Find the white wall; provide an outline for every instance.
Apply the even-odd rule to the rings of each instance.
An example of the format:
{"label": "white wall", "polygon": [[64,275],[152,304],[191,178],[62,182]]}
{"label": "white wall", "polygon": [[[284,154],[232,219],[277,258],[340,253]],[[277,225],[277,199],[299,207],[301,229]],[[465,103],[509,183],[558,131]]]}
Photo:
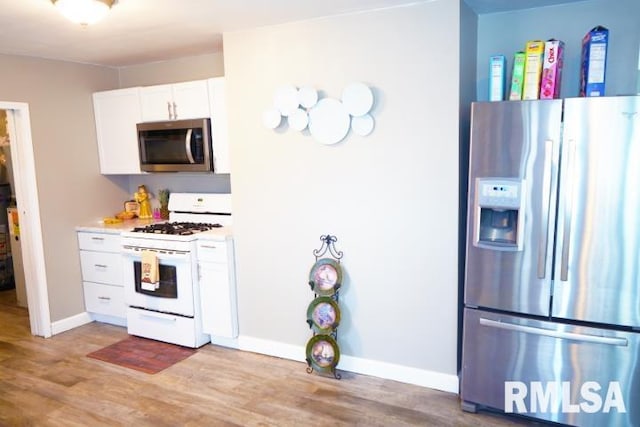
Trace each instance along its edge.
{"label": "white wall", "polygon": [[99,174],[98,155],[91,93],[117,86],[117,71],[110,68],[18,56],[0,55],[0,101],[25,102],[29,104],[30,117],[40,208],[40,214],[43,239],[51,321],[56,322],[84,312],[84,305],[75,226],[87,221],[115,213],[127,194],[127,181],[121,177],[106,177]]}
{"label": "white wall", "polygon": [[173,83],[184,81],[210,78],[224,75],[224,57],[222,52],[186,57],[168,61],[161,61],[118,68],[120,88],[139,86]]}
{"label": "white wall", "polygon": [[[314,297],[306,282],[322,234],[336,235],[338,249],[344,251],[345,284],[339,296],[343,319],[337,335],[341,350],[352,370],[366,371],[368,361],[376,365],[375,374],[422,384],[453,391],[457,390],[456,365],[458,189],[459,1],[437,0],[396,8],[314,20],[225,34],[224,48],[232,153],[232,186],[238,269],[240,333],[245,342],[259,342],[263,351],[282,356],[290,348],[303,361],[306,342],[312,335],[305,321],[307,307]],[[376,100],[372,113],[376,121],[375,131],[367,138],[349,134],[345,140],[333,146],[322,145],[307,134],[284,129],[270,130],[262,127],[262,112],[272,105],[274,90],[282,84],[311,85],[328,97],[339,98],[344,86],[359,80],[373,88]]]}

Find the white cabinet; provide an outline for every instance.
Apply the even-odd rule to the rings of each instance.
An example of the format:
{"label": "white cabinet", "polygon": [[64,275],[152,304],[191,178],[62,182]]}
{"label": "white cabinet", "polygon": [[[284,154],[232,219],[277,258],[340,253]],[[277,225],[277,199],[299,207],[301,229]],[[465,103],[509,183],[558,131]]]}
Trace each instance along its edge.
{"label": "white cabinet", "polygon": [[199,275],[199,282],[203,332],[212,336],[212,342],[215,343],[216,337],[223,338],[236,338],[238,334],[235,271],[233,252],[233,241],[229,238],[225,240],[198,240],[197,246]]}
{"label": "white cabinet", "polygon": [[230,173],[230,161],[228,131],[228,122],[225,91],[225,81],[224,77],[217,77],[208,80],[209,105],[211,116],[212,141],[214,158],[214,173]]}
{"label": "white cabinet", "polygon": [[136,124],[141,121],[141,114],[139,92],[139,87],[93,93],[94,112],[100,165],[101,174],[140,174],[139,157]]}
{"label": "white cabinet", "polygon": [[106,175],[113,174],[123,174],[128,175],[145,173],[140,170],[139,149],[136,123],[145,122],[203,118],[210,117],[214,160],[214,173],[225,174],[230,173],[230,164],[227,114],[224,76],[205,80],[199,80],[172,84],[138,87],[99,92],[93,94],[95,120],[101,173]]}
{"label": "white cabinet", "polygon": [[126,322],[126,307],[124,294],[122,257],[120,253],[120,234],[115,234],[78,231],[78,240],[86,310],[91,314],[93,319],[124,326]]}
{"label": "white cabinet", "polygon": [[155,121],[205,118],[210,116],[210,112],[207,80],[199,80],[173,84],[149,86],[140,88],[140,98],[142,121],[146,122]]}

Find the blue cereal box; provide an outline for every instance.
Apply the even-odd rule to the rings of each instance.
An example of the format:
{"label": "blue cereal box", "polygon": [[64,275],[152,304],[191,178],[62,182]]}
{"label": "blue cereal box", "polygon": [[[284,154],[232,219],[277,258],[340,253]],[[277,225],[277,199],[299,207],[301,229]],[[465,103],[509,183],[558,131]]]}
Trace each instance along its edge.
{"label": "blue cereal box", "polygon": [[504,55],[495,55],[490,57],[489,96],[489,101],[503,101],[505,98],[506,74],[506,59]]}
{"label": "blue cereal box", "polygon": [[587,33],[582,41],[580,96],[585,97],[605,96],[605,87],[606,67],[607,51],[609,40],[609,30],[601,26],[597,26]]}

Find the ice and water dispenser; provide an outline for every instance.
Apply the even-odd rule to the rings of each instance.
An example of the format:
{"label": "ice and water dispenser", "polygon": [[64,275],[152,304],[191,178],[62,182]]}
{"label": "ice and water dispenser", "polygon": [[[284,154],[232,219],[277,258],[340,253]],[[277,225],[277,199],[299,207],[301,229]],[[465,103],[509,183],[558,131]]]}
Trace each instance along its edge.
{"label": "ice and water dispenser", "polygon": [[522,251],[524,217],[524,198],[522,192],[524,185],[524,181],[519,179],[499,178],[476,178],[476,201],[474,223],[474,246],[497,250],[512,251]]}

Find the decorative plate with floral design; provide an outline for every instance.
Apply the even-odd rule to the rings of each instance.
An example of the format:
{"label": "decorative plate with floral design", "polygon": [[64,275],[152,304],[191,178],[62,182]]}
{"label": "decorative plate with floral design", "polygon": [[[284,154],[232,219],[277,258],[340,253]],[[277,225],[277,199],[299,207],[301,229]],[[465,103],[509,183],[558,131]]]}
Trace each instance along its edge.
{"label": "decorative plate with floral design", "polygon": [[308,341],[306,349],[307,361],[316,371],[323,372],[333,372],[339,361],[340,355],[339,349],[337,343],[333,337],[329,335],[315,335]]}
{"label": "decorative plate with floral design", "polygon": [[337,328],[340,322],[340,310],[337,302],[330,297],[322,296],[313,300],[310,304],[307,311],[307,321],[317,334],[330,334]]}
{"label": "decorative plate with floral design", "polygon": [[338,290],[342,282],[342,271],[340,265],[336,260],[329,258],[323,258],[316,261],[310,272],[309,279],[309,283],[316,294],[326,296],[331,296]]}

